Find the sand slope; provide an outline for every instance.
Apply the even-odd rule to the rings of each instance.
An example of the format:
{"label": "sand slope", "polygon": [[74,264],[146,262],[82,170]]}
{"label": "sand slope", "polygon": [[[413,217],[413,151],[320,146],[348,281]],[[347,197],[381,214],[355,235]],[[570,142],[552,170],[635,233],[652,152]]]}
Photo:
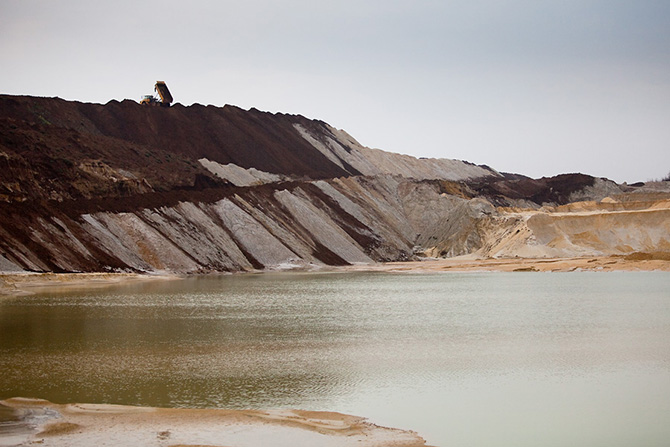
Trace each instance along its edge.
{"label": "sand slope", "polygon": [[480,258],[562,258],[593,257],[619,255],[625,256],[637,253],[670,253],[670,201],[664,196],[657,200],[646,200],[634,201],[636,195],[626,195],[616,200],[611,198],[598,202],[592,201],[578,202],[556,207],[543,207],[539,209],[499,208],[495,209],[488,203],[488,208],[480,206],[481,199],[474,199],[449,216],[450,222],[439,224],[439,229],[433,232],[439,236],[435,245],[426,249],[425,254],[430,257],[450,257],[474,253]]}

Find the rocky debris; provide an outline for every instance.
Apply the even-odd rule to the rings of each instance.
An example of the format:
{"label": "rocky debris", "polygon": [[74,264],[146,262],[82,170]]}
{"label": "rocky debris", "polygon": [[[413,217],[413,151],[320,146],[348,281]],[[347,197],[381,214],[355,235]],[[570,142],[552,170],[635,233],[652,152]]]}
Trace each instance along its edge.
{"label": "rocky debris", "polygon": [[[174,204],[123,211],[102,211],[68,215],[53,208],[33,218],[23,215],[21,227],[0,228],[0,248],[10,262],[25,269],[43,271],[89,271],[114,270],[190,272],[229,271],[352,264],[415,259],[415,255],[444,258],[473,253],[482,257],[554,257],[621,254],[670,250],[670,198],[649,202],[618,201],[580,202],[560,206],[526,209],[496,208],[485,198],[466,196],[467,186],[431,181],[419,181],[393,176],[379,176],[286,183],[228,190],[224,198],[208,201],[180,201]],[[445,188],[460,194],[446,194]]]}
{"label": "rocky debris", "polygon": [[7,202],[22,202],[28,200],[59,200],[86,199],[102,197],[127,197],[152,191],[165,191],[193,186],[197,176],[210,176],[209,172],[201,166],[183,157],[112,138],[80,133],[76,131],[42,124],[19,122],[0,117],[0,200]]}
{"label": "rocky debris", "polygon": [[642,182],[636,184],[630,185],[624,183],[621,187],[624,192],[629,192],[637,194],[655,194],[670,193],[670,181],[667,180],[663,181],[653,181],[644,183]]}
{"label": "rocky debris", "polygon": [[358,246],[356,242],[322,210],[315,206],[310,200],[306,199],[304,191],[299,189],[291,192],[285,190],[276,192],[275,197],[278,202],[289,211],[295,223],[303,227],[313,238],[314,242],[328,250],[331,254],[329,264],[372,263],[372,259],[365,254],[362,247]]}
{"label": "rocky debris", "polygon": [[[303,263],[303,259],[293,251],[258,221],[228,198],[216,203],[214,208],[224,227],[229,229],[231,235],[239,246],[256,264],[260,268],[284,265],[298,265]],[[305,262],[315,262],[310,256]]]}

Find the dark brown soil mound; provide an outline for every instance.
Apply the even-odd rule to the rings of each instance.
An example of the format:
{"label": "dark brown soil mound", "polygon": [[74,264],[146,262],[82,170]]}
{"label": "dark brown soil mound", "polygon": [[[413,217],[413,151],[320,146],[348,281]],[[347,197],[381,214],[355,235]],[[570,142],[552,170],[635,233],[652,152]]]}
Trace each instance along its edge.
{"label": "dark brown soil mound", "polygon": [[570,195],[594,184],[596,178],[583,174],[564,174],[553,177],[536,179],[519,176],[506,175],[505,179],[491,178],[486,178],[476,182],[470,182],[469,186],[479,195],[484,196],[496,205],[505,206],[509,204],[507,199],[523,199],[539,204],[562,205],[570,202]]}
{"label": "dark brown soil mound", "polygon": [[[254,109],[246,111],[233,106],[220,107],[195,105],[187,107],[178,104],[169,108],[143,106],[130,100],[112,101],[104,105],[66,101],[56,98],[21,97],[2,95],[0,99],[0,151],[4,152],[0,163],[15,174],[15,182],[36,194],[34,179],[25,178],[21,171],[29,162],[33,172],[59,183],[73,183],[81,173],[76,168],[82,161],[99,160],[110,166],[140,172],[153,186],[163,190],[189,183],[193,185],[197,174],[208,175],[196,161],[203,157],[224,164],[233,163],[239,166],[284,175],[316,179],[359,174],[353,169],[345,170],[329,160],[305,140],[294,128],[295,123],[311,129],[323,128],[326,123],[306,119],[302,116],[265,113]],[[76,196],[72,188],[61,186],[69,194]],[[105,191],[115,195],[123,195],[126,191]],[[8,182],[7,173],[0,181]]]}

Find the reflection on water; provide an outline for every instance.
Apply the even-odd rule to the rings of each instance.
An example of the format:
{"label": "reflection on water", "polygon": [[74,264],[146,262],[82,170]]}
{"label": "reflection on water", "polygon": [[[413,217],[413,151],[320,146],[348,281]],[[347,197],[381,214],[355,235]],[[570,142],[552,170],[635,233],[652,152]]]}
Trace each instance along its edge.
{"label": "reflection on water", "polygon": [[162,283],[132,284],[102,291],[11,298],[0,301],[0,398],[15,396],[41,397],[57,402],[97,402],[165,406],[247,408],[285,407],[339,411],[367,416],[379,423],[417,430],[433,444],[467,446],[565,446],[666,445],[670,437],[670,279],[669,273],[512,273],[407,275],[375,273],[321,274],[274,274],[201,277]]}

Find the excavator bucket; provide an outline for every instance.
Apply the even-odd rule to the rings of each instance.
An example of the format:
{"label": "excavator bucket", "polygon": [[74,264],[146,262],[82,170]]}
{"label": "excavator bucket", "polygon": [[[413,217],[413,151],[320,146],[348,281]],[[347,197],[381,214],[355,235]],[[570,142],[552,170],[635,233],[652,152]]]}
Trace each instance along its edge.
{"label": "excavator bucket", "polygon": [[164,81],[157,81],[155,85],[155,90],[159,95],[161,99],[161,105],[168,107],[170,106],[171,102],[173,102],[173,98],[169,91],[167,86]]}

